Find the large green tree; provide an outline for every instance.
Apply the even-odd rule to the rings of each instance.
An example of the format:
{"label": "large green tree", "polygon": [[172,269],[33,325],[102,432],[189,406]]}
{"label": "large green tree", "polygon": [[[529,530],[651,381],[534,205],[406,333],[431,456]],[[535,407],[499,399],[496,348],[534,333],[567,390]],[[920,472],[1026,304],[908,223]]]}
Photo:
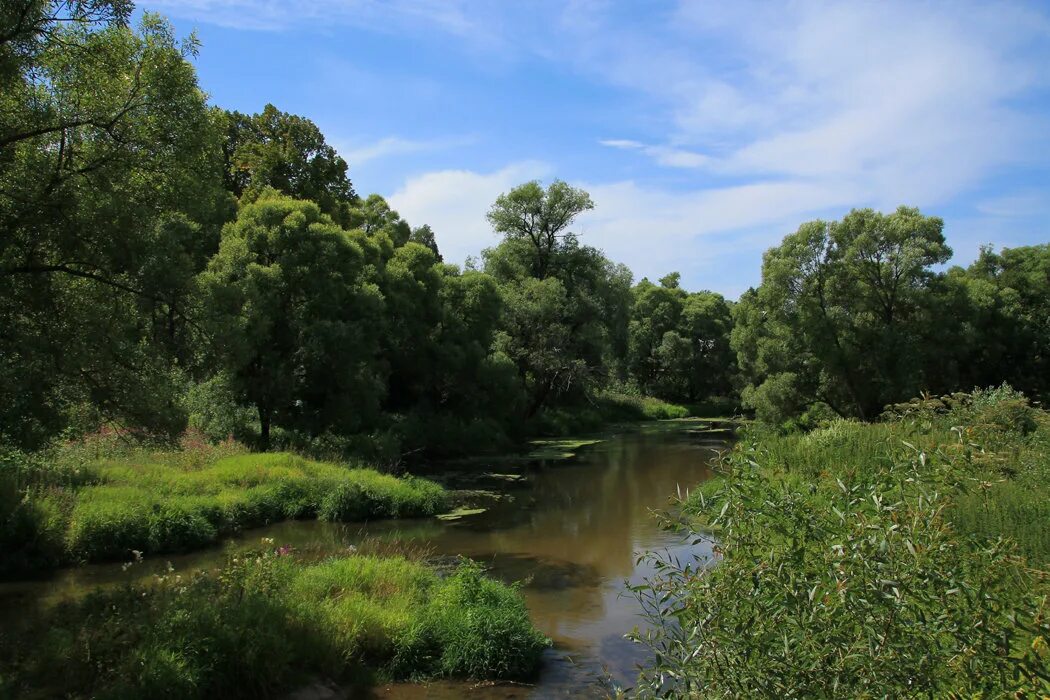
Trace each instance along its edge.
{"label": "large green tree", "polygon": [[545,406],[557,399],[579,397],[609,379],[610,369],[621,362],[625,352],[631,278],[628,268],[611,263],[599,249],[581,244],[575,235],[567,229],[577,215],[593,206],[587,193],[556,180],[545,190],[536,182],[526,183],[499,197],[488,215],[495,230],[503,235],[502,243],[483,252],[485,270],[499,282],[504,303],[502,329],[494,347],[516,364],[528,395],[525,416],[534,416]]}
{"label": "large green tree", "polygon": [[730,305],[721,295],[708,291],[688,293],[679,286],[680,274],[672,273],[661,279],[657,286],[645,278],[631,290],[633,299],[629,326],[628,367],[631,379],[644,391],[667,399],[692,401],[713,396],[728,396],[731,392],[736,360],[729,343],[732,321]]}
{"label": "large green tree", "polygon": [[272,424],[316,436],[326,431],[347,435],[368,426],[375,418],[384,390],[384,370],[377,360],[385,304],[375,276],[380,253],[375,243],[359,231],[346,231],[333,222],[315,203],[292,199],[270,190],[242,208],[236,221],[224,227],[219,253],[212,259],[202,281],[208,293],[213,332],[232,385],[240,400],[257,408],[263,447],[268,446]]}
{"label": "large green tree", "polygon": [[281,111],[268,103],[260,114],[249,115],[238,112],[227,112],[222,114],[226,127],[226,138],[222,148],[225,166],[225,184],[238,199],[247,195],[250,200],[269,187],[292,197],[315,202],[321,210],[342,225],[350,225],[350,208],[357,198],[347,174],[348,165],[326,141],[318,127],[308,119]]}
{"label": "large green tree", "polygon": [[34,445],[63,427],[75,406],[87,405],[107,417],[137,427],[170,430],[179,427],[169,358],[187,360],[185,337],[194,274],[216,245],[218,225],[227,209],[218,156],[218,133],[187,57],[196,50],[196,41],[177,42],[168,23],[147,13],[136,31],[128,26],[129,2],[20,2],[13,0],[0,8],[0,304],[0,425],[6,439]]}
{"label": "large green tree", "polygon": [[538,181],[531,181],[518,186],[499,196],[487,214],[488,219],[495,232],[502,235],[505,240],[517,240],[527,242],[534,252],[531,258],[531,276],[543,279],[551,273],[552,260],[557,256],[559,249],[573,237],[568,228],[581,213],[593,209],[594,205],[588,193],[559,180],[554,180],[545,191]]}
{"label": "large green tree", "polygon": [[929,292],[936,279],[932,266],[946,262],[952,253],[944,240],[940,218],[923,216],[917,209],[902,207],[887,216],[869,209],[852,211],[840,222],[807,222],[764,255],[761,285],[743,296],[736,310],[733,345],[748,383],[743,399],[763,417],[776,423],[796,415],[814,402],[822,402],[841,415],[873,419],[886,403],[911,396],[924,388],[924,368],[933,349],[926,342],[931,296]]}

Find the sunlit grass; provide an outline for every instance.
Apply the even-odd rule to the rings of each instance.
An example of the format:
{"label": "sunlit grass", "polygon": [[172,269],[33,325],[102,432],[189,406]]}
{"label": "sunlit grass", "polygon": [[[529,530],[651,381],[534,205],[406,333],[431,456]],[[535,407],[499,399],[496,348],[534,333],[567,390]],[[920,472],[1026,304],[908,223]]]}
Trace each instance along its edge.
{"label": "sunlit grass", "polygon": [[0,680],[0,691],[23,697],[268,697],[318,676],[333,679],[367,676],[375,679],[409,677],[526,678],[534,673],[549,641],[533,628],[521,595],[513,588],[483,577],[479,566],[466,562],[445,579],[423,564],[398,557],[385,558],[361,554],[314,564],[299,564],[292,552],[273,547],[237,555],[222,569],[185,580],[173,572],[149,585],[101,592],[82,600],[66,603],[3,648],[4,667],[10,670]]}
{"label": "sunlit grass", "polygon": [[445,490],[435,483],[414,477],[398,478],[371,470],[315,461],[291,454],[237,454],[218,458],[210,464],[180,459],[161,453],[141,453],[84,463],[82,470],[89,475],[85,483],[29,491],[42,514],[38,520],[51,550],[51,558],[67,561],[97,561],[129,558],[133,549],[145,553],[185,551],[205,546],[228,534],[287,519],[316,518],[335,521],[355,521],[381,518],[430,516],[447,509]]}

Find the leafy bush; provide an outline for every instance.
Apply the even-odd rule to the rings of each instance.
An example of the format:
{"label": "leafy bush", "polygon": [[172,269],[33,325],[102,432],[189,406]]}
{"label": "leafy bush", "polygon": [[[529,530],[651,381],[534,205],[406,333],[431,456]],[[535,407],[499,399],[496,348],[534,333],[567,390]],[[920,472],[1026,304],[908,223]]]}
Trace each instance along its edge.
{"label": "leafy bush", "polygon": [[693,501],[691,508],[706,524],[718,528],[718,565],[710,569],[657,560],[658,576],[637,590],[652,617],[661,624],[646,637],[636,637],[657,651],[657,663],[640,678],[641,696],[697,693],[707,697],[879,697],[946,696],[991,697],[1014,692],[1046,692],[1050,687],[1042,643],[1032,639],[1050,639],[1050,629],[1033,580],[1009,558],[1010,548],[1001,542],[959,540],[945,516],[959,475],[946,455],[916,451],[911,457],[874,470],[844,469],[839,479],[801,484],[771,477],[753,461],[759,454],[741,451],[730,457],[720,487]]}
{"label": "leafy bush", "polygon": [[1049,560],[1050,417],[1007,386],[973,393],[920,398],[891,408],[881,424],[836,420],[808,433],[787,432],[757,423],[744,428],[723,477],[701,485],[683,505],[690,529],[716,533],[718,565],[710,570],[658,561],[659,576],[639,591],[655,618],[673,623],[645,641],[657,650],[659,662],[643,676],[643,694],[675,694],[689,688],[704,696],[865,697],[870,696],[999,697],[1009,693],[1046,693],[1048,678],[1045,563]]}
{"label": "leafy bush", "polygon": [[517,591],[483,576],[480,566],[471,562],[463,562],[455,573],[441,583],[429,598],[426,608],[405,637],[394,664],[403,673],[459,677],[521,678],[530,676],[537,672],[540,654],[551,643],[530,624],[524,601]]}

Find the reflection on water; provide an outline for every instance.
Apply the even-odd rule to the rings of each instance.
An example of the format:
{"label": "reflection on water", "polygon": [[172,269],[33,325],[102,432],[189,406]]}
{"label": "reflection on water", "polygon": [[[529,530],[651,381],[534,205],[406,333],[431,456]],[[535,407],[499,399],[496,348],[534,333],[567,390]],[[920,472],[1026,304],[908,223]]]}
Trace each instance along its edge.
{"label": "reflection on water", "polygon": [[529,482],[513,492],[516,499],[451,527],[438,529],[427,538],[439,553],[463,554],[487,563],[493,575],[508,581],[525,581],[523,590],[535,624],[556,643],[547,655],[543,673],[535,686],[435,683],[424,686],[400,685],[378,689],[378,697],[415,698],[491,698],[604,696],[607,689],[601,682],[606,673],[616,683],[629,686],[636,676],[635,667],[646,659],[643,650],[622,637],[641,622],[638,605],[624,585],[638,583],[654,572],[637,558],[646,551],[667,551],[683,560],[710,556],[708,546],[684,547],[679,536],[662,530],[651,511],[667,507],[669,497],[709,477],[715,450],[726,447],[722,437],[704,440],[667,424],[644,431],[624,434],[582,451],[576,462],[539,468],[529,473]]}
{"label": "reflection on water", "polygon": [[[684,547],[679,536],[663,531],[651,511],[666,507],[670,496],[709,477],[714,451],[724,446],[721,435],[698,436],[673,425],[663,424],[640,431],[622,434],[580,452],[575,462],[537,466],[527,471],[528,479],[510,487],[513,498],[498,503],[485,513],[447,524],[439,521],[384,521],[363,526],[344,526],[313,522],[283,523],[245,534],[243,541],[257,544],[261,536],[272,537],[279,543],[332,551],[364,537],[410,539],[429,545],[437,555],[464,555],[485,563],[492,575],[507,581],[520,581],[535,624],[555,641],[536,685],[443,683],[425,685],[399,684],[367,691],[368,696],[391,698],[490,698],[602,696],[605,675],[617,683],[631,685],[637,665],[645,660],[643,650],[623,639],[623,635],[641,622],[637,603],[625,589],[625,583],[637,583],[654,572],[636,559],[645,551],[668,551],[683,559],[708,557],[708,546]],[[24,617],[28,606],[54,601],[89,587],[162,571],[170,563],[179,571],[217,565],[226,557],[220,549],[183,556],[161,557],[133,567],[133,572],[123,572],[119,566],[104,565],[65,570],[42,581],[0,584],[5,619],[14,608]]]}

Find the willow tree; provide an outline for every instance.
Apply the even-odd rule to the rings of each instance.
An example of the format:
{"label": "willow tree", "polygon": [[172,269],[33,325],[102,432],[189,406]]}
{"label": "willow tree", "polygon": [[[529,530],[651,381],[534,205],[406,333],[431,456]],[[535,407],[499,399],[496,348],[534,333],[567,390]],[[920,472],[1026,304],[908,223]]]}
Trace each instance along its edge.
{"label": "willow tree", "polygon": [[501,326],[494,348],[515,363],[528,395],[525,413],[529,418],[559,397],[579,397],[607,378],[611,367],[620,361],[625,351],[631,279],[630,271],[609,261],[600,250],[580,243],[576,235],[567,229],[578,215],[594,207],[588,193],[557,180],[545,190],[533,180],[499,196],[487,216],[495,231],[504,237],[500,245],[484,251],[484,269],[499,282],[504,305]]}
{"label": "willow tree", "polygon": [[744,295],[736,309],[733,345],[748,383],[743,398],[764,418],[778,422],[799,413],[812,403],[822,402],[841,415],[874,418],[886,403],[911,396],[922,390],[925,353],[937,350],[924,341],[932,296],[927,292],[936,278],[932,266],[948,261],[951,251],[943,238],[943,223],[940,218],[923,216],[917,209],[902,207],[887,216],[869,209],[851,211],[841,222],[811,221],[764,255],[761,286]]}
{"label": "willow tree", "polygon": [[292,199],[270,191],[241,209],[236,221],[224,227],[220,249],[201,279],[207,292],[211,326],[222,363],[239,400],[255,407],[259,418],[263,447],[268,446],[273,425],[317,435],[326,431],[348,434],[367,426],[375,416],[384,390],[384,371],[377,359],[384,307],[375,276],[378,251],[363,233],[343,230],[314,203]]}
{"label": "willow tree", "polygon": [[193,276],[214,249],[225,206],[218,155],[218,134],[188,58],[197,49],[195,40],[177,41],[169,24],[147,13],[135,30],[128,25],[130,2],[47,2],[14,0],[2,3],[0,31],[0,328],[0,436],[24,444],[35,444],[62,428],[76,407],[87,405],[110,418],[148,429],[178,429],[168,353],[187,360],[185,337]]}

